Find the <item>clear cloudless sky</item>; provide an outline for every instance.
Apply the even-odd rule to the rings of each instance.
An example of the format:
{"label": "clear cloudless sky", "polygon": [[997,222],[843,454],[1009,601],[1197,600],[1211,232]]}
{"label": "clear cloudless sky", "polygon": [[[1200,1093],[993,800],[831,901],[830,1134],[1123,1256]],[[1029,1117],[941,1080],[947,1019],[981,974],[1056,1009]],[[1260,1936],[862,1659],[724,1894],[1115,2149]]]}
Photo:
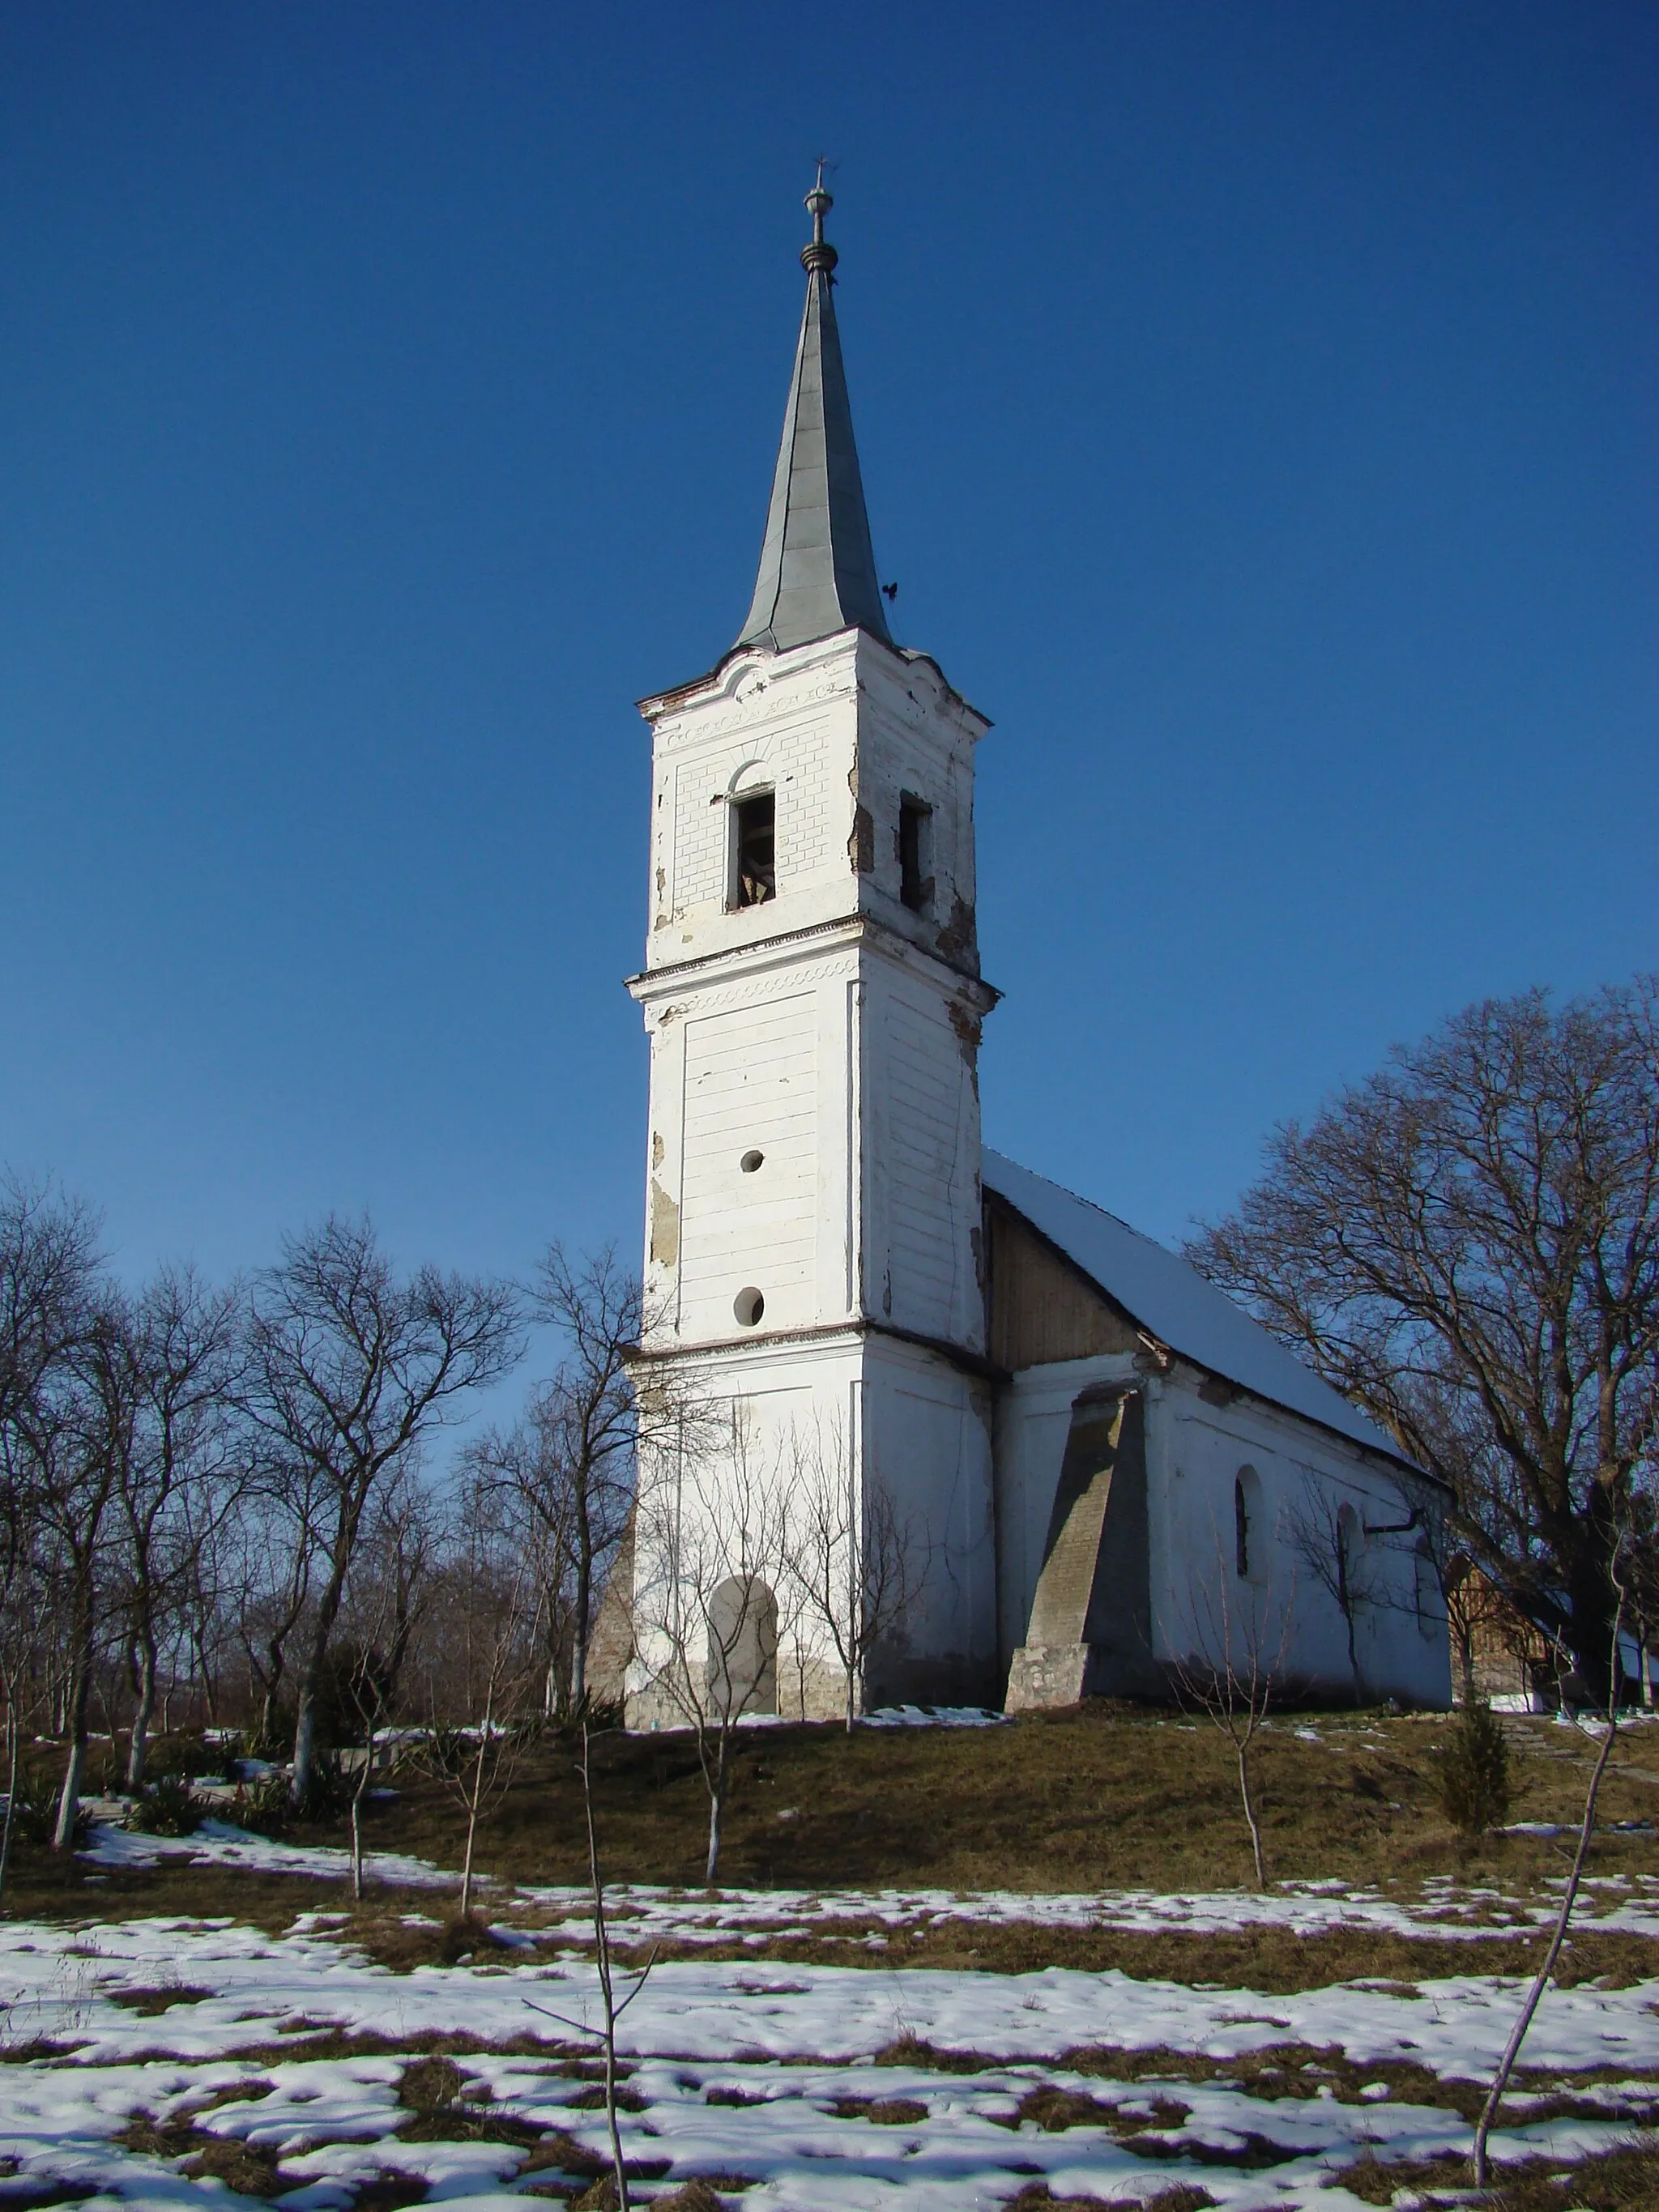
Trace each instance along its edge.
{"label": "clear cloudless sky", "polygon": [[646,912],[647,737],[632,702],[710,667],[747,607],[799,315],[811,155],[830,155],[842,327],[880,571],[900,583],[895,627],[995,721],[979,762],[980,920],[988,976],[1005,991],[981,1060],[987,1139],[1170,1241],[1233,1201],[1267,1134],[1466,1002],[1542,983],[1568,994],[1656,964],[1659,10],[1651,5],[1162,0],[1151,4],[561,7],[546,0],[5,1],[0,33],[0,1160],[93,1199],[125,1274],[187,1254],[216,1275],[271,1260],[284,1229],[366,1206],[398,1259],[522,1273],[549,1237],[637,1247],[644,1152],[644,1040],[620,978],[641,964]]}

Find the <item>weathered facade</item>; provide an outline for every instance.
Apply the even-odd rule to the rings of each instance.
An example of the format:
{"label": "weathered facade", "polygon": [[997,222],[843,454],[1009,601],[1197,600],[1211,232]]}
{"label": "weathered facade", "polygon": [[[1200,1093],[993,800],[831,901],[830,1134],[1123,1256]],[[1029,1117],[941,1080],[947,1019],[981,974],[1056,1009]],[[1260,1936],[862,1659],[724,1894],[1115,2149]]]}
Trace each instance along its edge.
{"label": "weathered facade", "polygon": [[[973,808],[975,748],[989,726],[926,657],[894,643],[876,575],[836,331],[821,187],[808,198],[807,297],[753,605],[738,642],[709,675],[641,702],[653,734],[649,917],[645,969],[630,981],[651,1044],[644,1333],[638,1374],[656,1403],[697,1407],[695,1480],[684,1424],[645,1455],[647,1492],[673,1498],[630,1552],[635,1634],[628,1705],[636,1724],[675,1718],[661,1692],[680,1620],[715,1602],[687,1565],[694,1548],[727,1559],[717,1605],[753,1612],[752,1698],[834,1710],[845,1674],[833,1631],[802,1601],[780,1527],[792,1485],[846,1496],[846,1559],[836,1571],[854,1610],[877,1522],[906,1551],[902,1613],[858,1664],[861,1698],[1061,1703],[1089,1692],[1163,1695],[1174,1668],[1270,1638],[1278,1667],[1327,1692],[1443,1700],[1446,1633],[1413,1548],[1435,1510],[1432,1491],[1346,1405],[1176,1260],[1102,1213],[981,1152],[976,1068],[981,1024],[997,999],[979,975]],[[1291,1558],[1312,1551],[1311,1484],[1356,1543],[1406,1564],[1297,1578]],[[1182,1291],[1141,1311],[1136,1259],[1152,1253]],[[1367,1588],[1369,1612],[1314,1594]]]}

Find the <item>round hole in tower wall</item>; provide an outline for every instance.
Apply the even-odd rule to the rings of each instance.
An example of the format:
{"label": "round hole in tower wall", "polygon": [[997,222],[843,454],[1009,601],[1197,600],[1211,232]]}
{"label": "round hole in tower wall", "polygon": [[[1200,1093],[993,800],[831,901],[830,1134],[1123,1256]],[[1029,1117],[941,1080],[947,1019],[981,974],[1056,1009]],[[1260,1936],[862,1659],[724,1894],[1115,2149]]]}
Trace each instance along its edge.
{"label": "round hole in tower wall", "polygon": [[734,1302],[734,1315],[739,1324],[745,1327],[753,1327],[761,1321],[764,1310],[763,1295],[758,1288],[748,1286],[739,1291]]}
{"label": "round hole in tower wall", "polygon": [[764,1155],[760,1150],[751,1149],[743,1153],[739,1164],[740,1170],[745,1174],[751,1174],[758,1170],[763,1164]]}

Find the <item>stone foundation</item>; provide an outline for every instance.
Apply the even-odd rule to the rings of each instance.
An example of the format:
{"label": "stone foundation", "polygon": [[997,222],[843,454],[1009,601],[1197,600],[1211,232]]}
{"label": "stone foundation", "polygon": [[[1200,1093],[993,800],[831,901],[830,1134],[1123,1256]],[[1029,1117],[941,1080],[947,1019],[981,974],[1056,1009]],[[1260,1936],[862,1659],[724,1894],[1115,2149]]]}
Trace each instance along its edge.
{"label": "stone foundation", "polygon": [[1085,1694],[1093,1648],[1085,1643],[1023,1646],[1013,1654],[1003,1710],[1008,1712],[1068,1706],[1079,1703]]}

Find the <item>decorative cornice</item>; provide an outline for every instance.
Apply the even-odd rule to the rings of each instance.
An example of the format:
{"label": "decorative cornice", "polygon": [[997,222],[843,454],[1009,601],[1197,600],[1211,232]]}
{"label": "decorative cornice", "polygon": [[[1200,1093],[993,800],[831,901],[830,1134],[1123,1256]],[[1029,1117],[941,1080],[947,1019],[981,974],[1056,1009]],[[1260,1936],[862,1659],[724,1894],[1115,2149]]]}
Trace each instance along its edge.
{"label": "decorative cornice", "polygon": [[977,1379],[1001,1386],[1012,1379],[1011,1372],[966,1346],[872,1317],[854,1317],[843,1321],[782,1329],[747,1331],[740,1337],[704,1340],[695,1343],[635,1346],[629,1358],[629,1367],[660,1367],[740,1353],[751,1358],[757,1351],[786,1352],[794,1346],[843,1341],[850,1346],[873,1337],[902,1343],[935,1356]]}
{"label": "decorative cornice", "polygon": [[625,987],[635,1000],[644,1005],[665,992],[696,985],[700,975],[720,970],[758,974],[780,965],[793,964],[815,943],[864,945],[902,965],[917,967],[934,981],[939,970],[951,978],[951,988],[972,1000],[978,1012],[988,1014],[1004,994],[983,979],[913,942],[874,915],[860,913],[775,934],[748,945],[709,952],[649,968],[624,979]]}

